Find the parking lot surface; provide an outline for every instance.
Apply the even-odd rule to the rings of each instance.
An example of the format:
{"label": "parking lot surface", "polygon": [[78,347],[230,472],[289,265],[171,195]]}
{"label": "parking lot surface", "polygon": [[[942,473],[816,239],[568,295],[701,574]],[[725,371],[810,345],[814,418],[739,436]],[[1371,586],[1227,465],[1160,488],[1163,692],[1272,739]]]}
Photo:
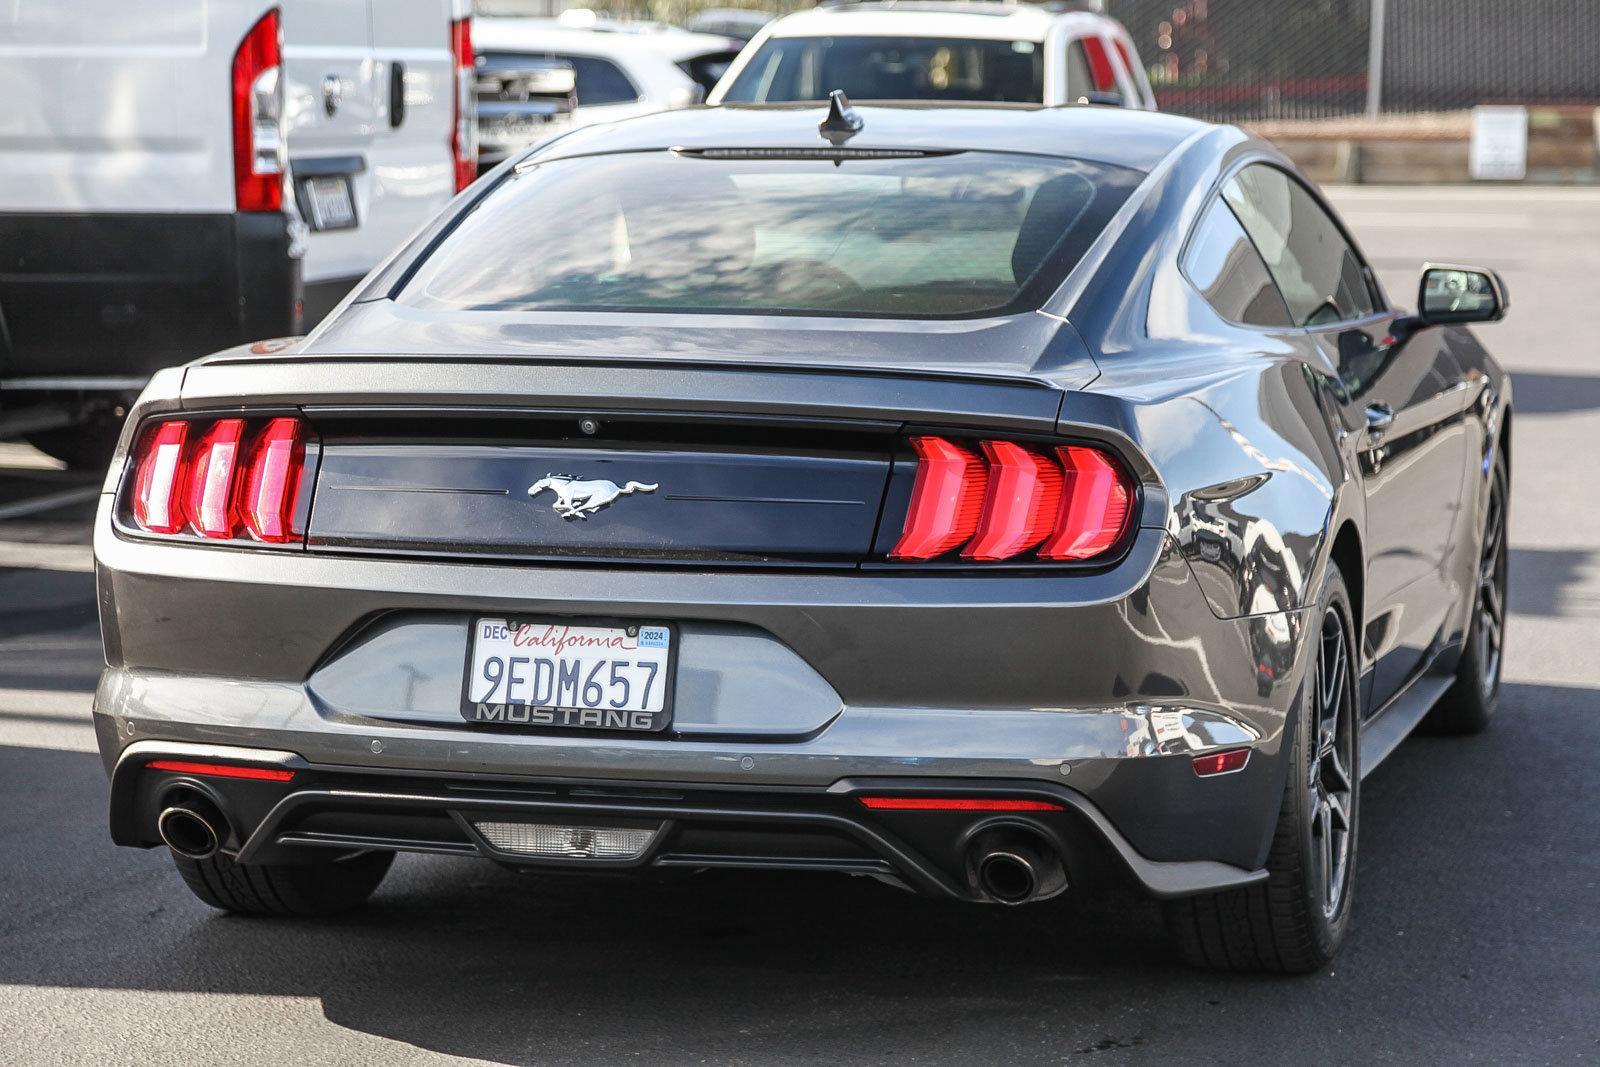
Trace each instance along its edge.
{"label": "parking lot surface", "polygon": [[1411,738],[1364,786],[1354,934],[1333,969],[1305,979],[1220,976],[1184,969],[1170,955],[1155,906],[1064,901],[1017,909],[933,903],[866,880],[816,875],[722,874],[642,881],[520,876],[474,861],[403,855],[367,910],[335,921],[272,921],[220,917],[190,896],[164,854],[113,848],[106,834],[107,789],[87,718],[100,656],[88,530],[99,479],[69,474],[22,446],[0,445],[0,921],[0,1061],[11,1063],[435,1063],[450,1058],[510,1063],[619,1062],[976,1061],[1550,1063],[1600,1062],[1600,464],[1600,349],[1592,322],[1600,257],[1600,193],[1582,189],[1352,189],[1333,195],[1395,299],[1408,304],[1423,259],[1499,267],[1514,298],[1510,319],[1480,334],[1515,376],[1516,420],[1511,537],[1512,618],[1501,711],[1488,733],[1473,739]]}

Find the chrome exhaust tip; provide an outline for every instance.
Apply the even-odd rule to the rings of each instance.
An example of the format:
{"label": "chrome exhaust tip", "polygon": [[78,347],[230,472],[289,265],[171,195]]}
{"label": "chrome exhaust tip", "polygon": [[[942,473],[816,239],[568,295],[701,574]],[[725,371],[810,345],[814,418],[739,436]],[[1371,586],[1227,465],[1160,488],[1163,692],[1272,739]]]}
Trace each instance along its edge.
{"label": "chrome exhaust tip", "polygon": [[1057,895],[1067,887],[1065,872],[1059,856],[1040,836],[1020,830],[999,829],[979,835],[969,851],[969,869],[972,882],[979,893],[988,900],[1007,905],[1017,905]]}
{"label": "chrome exhaust tip", "polygon": [[1039,880],[1037,869],[1028,856],[1016,851],[990,851],[979,858],[977,868],[978,882],[985,894],[995,901],[1005,904],[1020,904],[1032,898],[1037,891]]}
{"label": "chrome exhaust tip", "polygon": [[190,859],[199,860],[209,858],[218,852],[227,826],[213,806],[202,801],[192,801],[182,805],[167,807],[160,812],[157,822],[158,835],[164,844],[175,853]]}

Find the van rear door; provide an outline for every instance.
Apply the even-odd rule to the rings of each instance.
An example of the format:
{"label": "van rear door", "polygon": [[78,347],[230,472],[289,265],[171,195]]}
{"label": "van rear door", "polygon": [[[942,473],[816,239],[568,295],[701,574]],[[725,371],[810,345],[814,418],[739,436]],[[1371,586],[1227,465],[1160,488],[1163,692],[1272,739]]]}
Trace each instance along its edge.
{"label": "van rear door", "polygon": [[295,203],[309,230],[303,268],[308,303],[307,326],[315,320],[309,305],[317,303],[315,286],[350,286],[374,264],[381,254],[366,231],[370,216],[384,209],[374,196],[373,143],[378,117],[368,0],[282,0],[287,138]]}
{"label": "van rear door", "polygon": [[452,149],[454,76],[451,30],[452,15],[466,7],[457,0],[414,0],[408,3],[371,0],[371,19],[374,65],[381,113],[371,141],[368,179],[376,208],[366,221],[367,236],[374,249],[373,264],[446,206],[455,193]]}
{"label": "van rear door", "polygon": [[270,5],[270,0],[177,0],[159,5],[131,4],[124,0],[10,0],[0,12],[0,211],[44,213],[226,213],[234,211],[230,69],[236,46]]}

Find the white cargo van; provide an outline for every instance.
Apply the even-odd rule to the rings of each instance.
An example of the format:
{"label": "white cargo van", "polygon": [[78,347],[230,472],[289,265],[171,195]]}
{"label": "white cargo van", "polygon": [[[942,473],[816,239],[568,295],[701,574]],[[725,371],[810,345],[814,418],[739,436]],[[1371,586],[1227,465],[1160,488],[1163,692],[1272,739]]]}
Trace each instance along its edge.
{"label": "white cargo van", "polygon": [[[0,268],[0,409],[14,412],[32,402],[83,415],[112,410],[156,369],[246,341],[306,331],[382,258],[475,176],[470,0],[166,0],[158,5],[115,0],[9,0],[0,7]],[[67,460],[91,461],[106,445],[94,425],[35,432],[29,439]]]}

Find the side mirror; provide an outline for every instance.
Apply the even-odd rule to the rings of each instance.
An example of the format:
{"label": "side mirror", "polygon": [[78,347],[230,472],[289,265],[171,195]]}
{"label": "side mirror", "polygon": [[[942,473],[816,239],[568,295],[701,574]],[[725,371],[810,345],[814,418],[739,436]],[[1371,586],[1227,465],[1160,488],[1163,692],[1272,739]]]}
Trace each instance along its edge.
{"label": "side mirror", "polygon": [[1505,284],[1497,273],[1488,269],[1463,266],[1424,264],[1419,290],[1417,318],[1425,325],[1500,321],[1511,306]]}
{"label": "side mirror", "polygon": [[1124,98],[1122,92],[1103,90],[1093,90],[1079,95],[1075,103],[1080,104],[1119,107],[1124,107]]}

